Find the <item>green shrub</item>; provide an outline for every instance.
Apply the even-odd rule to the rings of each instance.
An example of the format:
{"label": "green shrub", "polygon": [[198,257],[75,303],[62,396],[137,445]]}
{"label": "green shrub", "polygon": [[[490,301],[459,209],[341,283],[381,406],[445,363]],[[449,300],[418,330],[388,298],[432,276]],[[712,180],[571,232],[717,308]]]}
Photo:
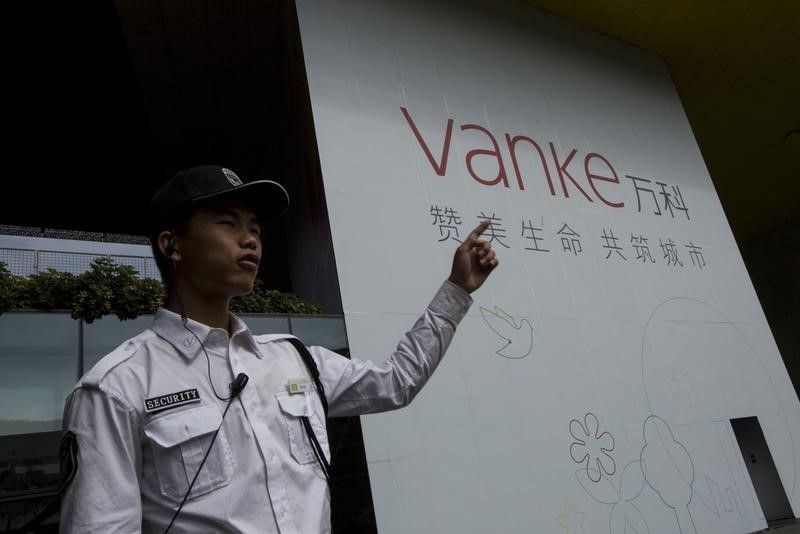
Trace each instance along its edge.
{"label": "green shrub", "polygon": [[7,270],[5,263],[0,262],[0,313],[12,309],[19,309],[28,308],[27,295],[27,288],[28,282],[25,278],[14,275]]}
{"label": "green shrub", "polygon": [[309,302],[295,295],[274,290],[266,290],[265,295],[269,304],[268,308],[270,313],[295,314],[321,314],[322,310],[320,306]]}
{"label": "green shrub", "polygon": [[75,298],[77,279],[73,274],[59,271],[51,268],[46,271],[29,276],[27,286],[27,307],[39,310],[62,310],[71,309]]}
{"label": "green shrub", "polygon": [[99,258],[94,260],[90,269],[77,277],[75,296],[71,309],[73,318],[80,318],[89,323],[114,311],[120,320],[134,319],[142,314],[154,312],[163,300],[164,290],[161,282],[149,279],[141,279],[137,277],[137,272],[132,266],[116,264],[108,258]]}
{"label": "green shrub", "polygon": [[318,314],[322,313],[321,307],[294,295],[274,290],[265,290],[261,281],[257,279],[252,292],[245,296],[233,298],[230,308],[233,313],[269,313],[292,314]]}
{"label": "green shrub", "polygon": [[113,308],[120,319],[123,320],[133,319],[143,314],[153,313],[162,303],[164,299],[164,285],[159,281],[147,278],[145,279],[135,278],[129,285],[122,287],[114,300]]}
{"label": "green shrub", "polygon": [[111,313],[116,289],[132,279],[134,275],[129,271],[135,271],[128,266],[119,266],[115,264],[108,258],[99,258],[94,260],[90,269],[77,277],[76,292],[72,307],[72,318],[81,319],[90,324],[95,320]]}
{"label": "green shrub", "polygon": [[[78,276],[52,269],[26,278],[12,275],[0,261],[0,313],[12,309],[29,309],[46,310],[69,309],[73,318],[89,323],[113,312],[122,320],[134,319],[140,315],[154,312],[164,299],[164,286],[160,281],[149,279],[140,279],[133,267],[117,264],[107,257],[94,260],[89,270]],[[274,290],[265,290],[261,281],[257,279],[254,289],[249,295],[232,299],[230,310],[236,313],[318,314],[322,312],[320,307],[294,295]]]}
{"label": "green shrub", "polygon": [[248,295],[232,298],[229,309],[234,313],[269,313],[269,302],[264,293],[261,281],[256,278],[253,291]]}

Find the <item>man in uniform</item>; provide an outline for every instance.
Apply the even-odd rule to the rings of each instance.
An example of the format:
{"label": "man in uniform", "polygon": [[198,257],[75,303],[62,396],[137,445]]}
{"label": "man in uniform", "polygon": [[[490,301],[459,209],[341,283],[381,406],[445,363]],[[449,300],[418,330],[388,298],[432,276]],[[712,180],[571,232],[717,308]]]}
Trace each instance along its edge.
{"label": "man in uniform", "polygon": [[481,223],[456,250],[450,275],[416,323],[401,339],[395,352],[382,363],[349,359],[320,347],[305,348],[289,335],[255,335],[228,309],[231,298],[250,292],[271,239],[262,233],[262,223],[285,212],[289,197],[279,184],[266,180],[242,182],[234,172],[219,166],[200,166],[179,172],[155,194],[151,203],[153,251],[167,287],[166,303],[157,310],[152,326],[107,355],[81,379],[65,403],[63,453],[69,460],[61,516],[61,532],[224,532],[301,534],[330,531],[329,487],[326,481],[329,454],[325,423],[326,407],[331,416],[347,416],[391,410],[407,405],[431,376],[472,302],[469,294],[479,288],[499,262],[489,242],[479,239],[489,222]]}

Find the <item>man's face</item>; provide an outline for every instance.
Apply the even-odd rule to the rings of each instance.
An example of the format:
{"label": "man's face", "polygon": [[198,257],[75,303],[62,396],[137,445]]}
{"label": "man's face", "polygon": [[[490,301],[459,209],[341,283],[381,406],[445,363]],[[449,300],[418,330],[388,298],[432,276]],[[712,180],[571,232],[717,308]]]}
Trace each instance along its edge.
{"label": "man's face", "polygon": [[247,294],[252,290],[261,257],[261,226],[251,205],[239,196],[228,196],[201,206],[192,213],[186,233],[178,238],[177,247],[180,252],[180,261],[178,265],[179,284],[200,295],[233,297]]}

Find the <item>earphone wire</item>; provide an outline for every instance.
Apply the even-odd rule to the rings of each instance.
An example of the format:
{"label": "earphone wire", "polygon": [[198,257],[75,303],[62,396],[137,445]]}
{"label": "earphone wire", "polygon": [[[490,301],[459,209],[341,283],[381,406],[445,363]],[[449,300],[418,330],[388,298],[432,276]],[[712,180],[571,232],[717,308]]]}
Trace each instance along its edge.
{"label": "earphone wire", "polygon": [[[221,421],[213,436],[210,444],[180,504],[164,532],[166,534],[169,532],[175,522],[188,498],[193,487],[207,459],[221,429],[229,409],[234,399],[237,397],[241,390],[232,385],[231,397],[223,398],[217,393],[211,378],[210,365],[210,358],[202,342],[194,331],[188,327],[188,320],[180,293],[176,290],[176,296],[179,306],[182,324],[184,328],[190,332],[199,343],[207,359],[209,382],[216,397],[221,400],[227,402]],[[247,384],[246,375],[244,384]],[[234,383],[238,385],[238,379]],[[245,387],[242,384],[241,388]]]}
{"label": "earphone wire", "polygon": [[207,362],[207,369],[208,377],[213,393],[220,401],[229,401],[234,397],[223,397],[218,394],[215,388],[211,375],[211,371],[210,358],[205,348],[203,343],[197,335],[188,325],[188,318],[186,315],[182,299],[179,291],[177,289],[175,293],[179,306],[182,324],[185,329],[191,333],[200,345],[202,350],[205,355]]}
{"label": "earphone wire", "polygon": [[228,401],[228,403],[223,413],[221,422],[214,434],[211,443],[208,448],[179,506],[175,512],[170,522],[164,532],[164,534],[168,534],[173,525],[180,513],[189,496],[192,489],[204,465],[215,442],[224,422],[225,417],[236,395],[233,395]]}

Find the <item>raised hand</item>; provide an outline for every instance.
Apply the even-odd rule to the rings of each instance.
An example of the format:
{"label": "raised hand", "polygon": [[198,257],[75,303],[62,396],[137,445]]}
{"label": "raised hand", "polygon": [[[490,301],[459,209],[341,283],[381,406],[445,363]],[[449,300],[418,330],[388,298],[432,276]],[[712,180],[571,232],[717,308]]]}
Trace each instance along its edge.
{"label": "raised hand", "polygon": [[489,241],[481,240],[480,237],[489,226],[491,221],[485,220],[478,225],[469,235],[465,241],[457,248],[454,255],[451,273],[448,280],[470,293],[478,289],[485,281],[493,270],[498,266],[499,262]]}

